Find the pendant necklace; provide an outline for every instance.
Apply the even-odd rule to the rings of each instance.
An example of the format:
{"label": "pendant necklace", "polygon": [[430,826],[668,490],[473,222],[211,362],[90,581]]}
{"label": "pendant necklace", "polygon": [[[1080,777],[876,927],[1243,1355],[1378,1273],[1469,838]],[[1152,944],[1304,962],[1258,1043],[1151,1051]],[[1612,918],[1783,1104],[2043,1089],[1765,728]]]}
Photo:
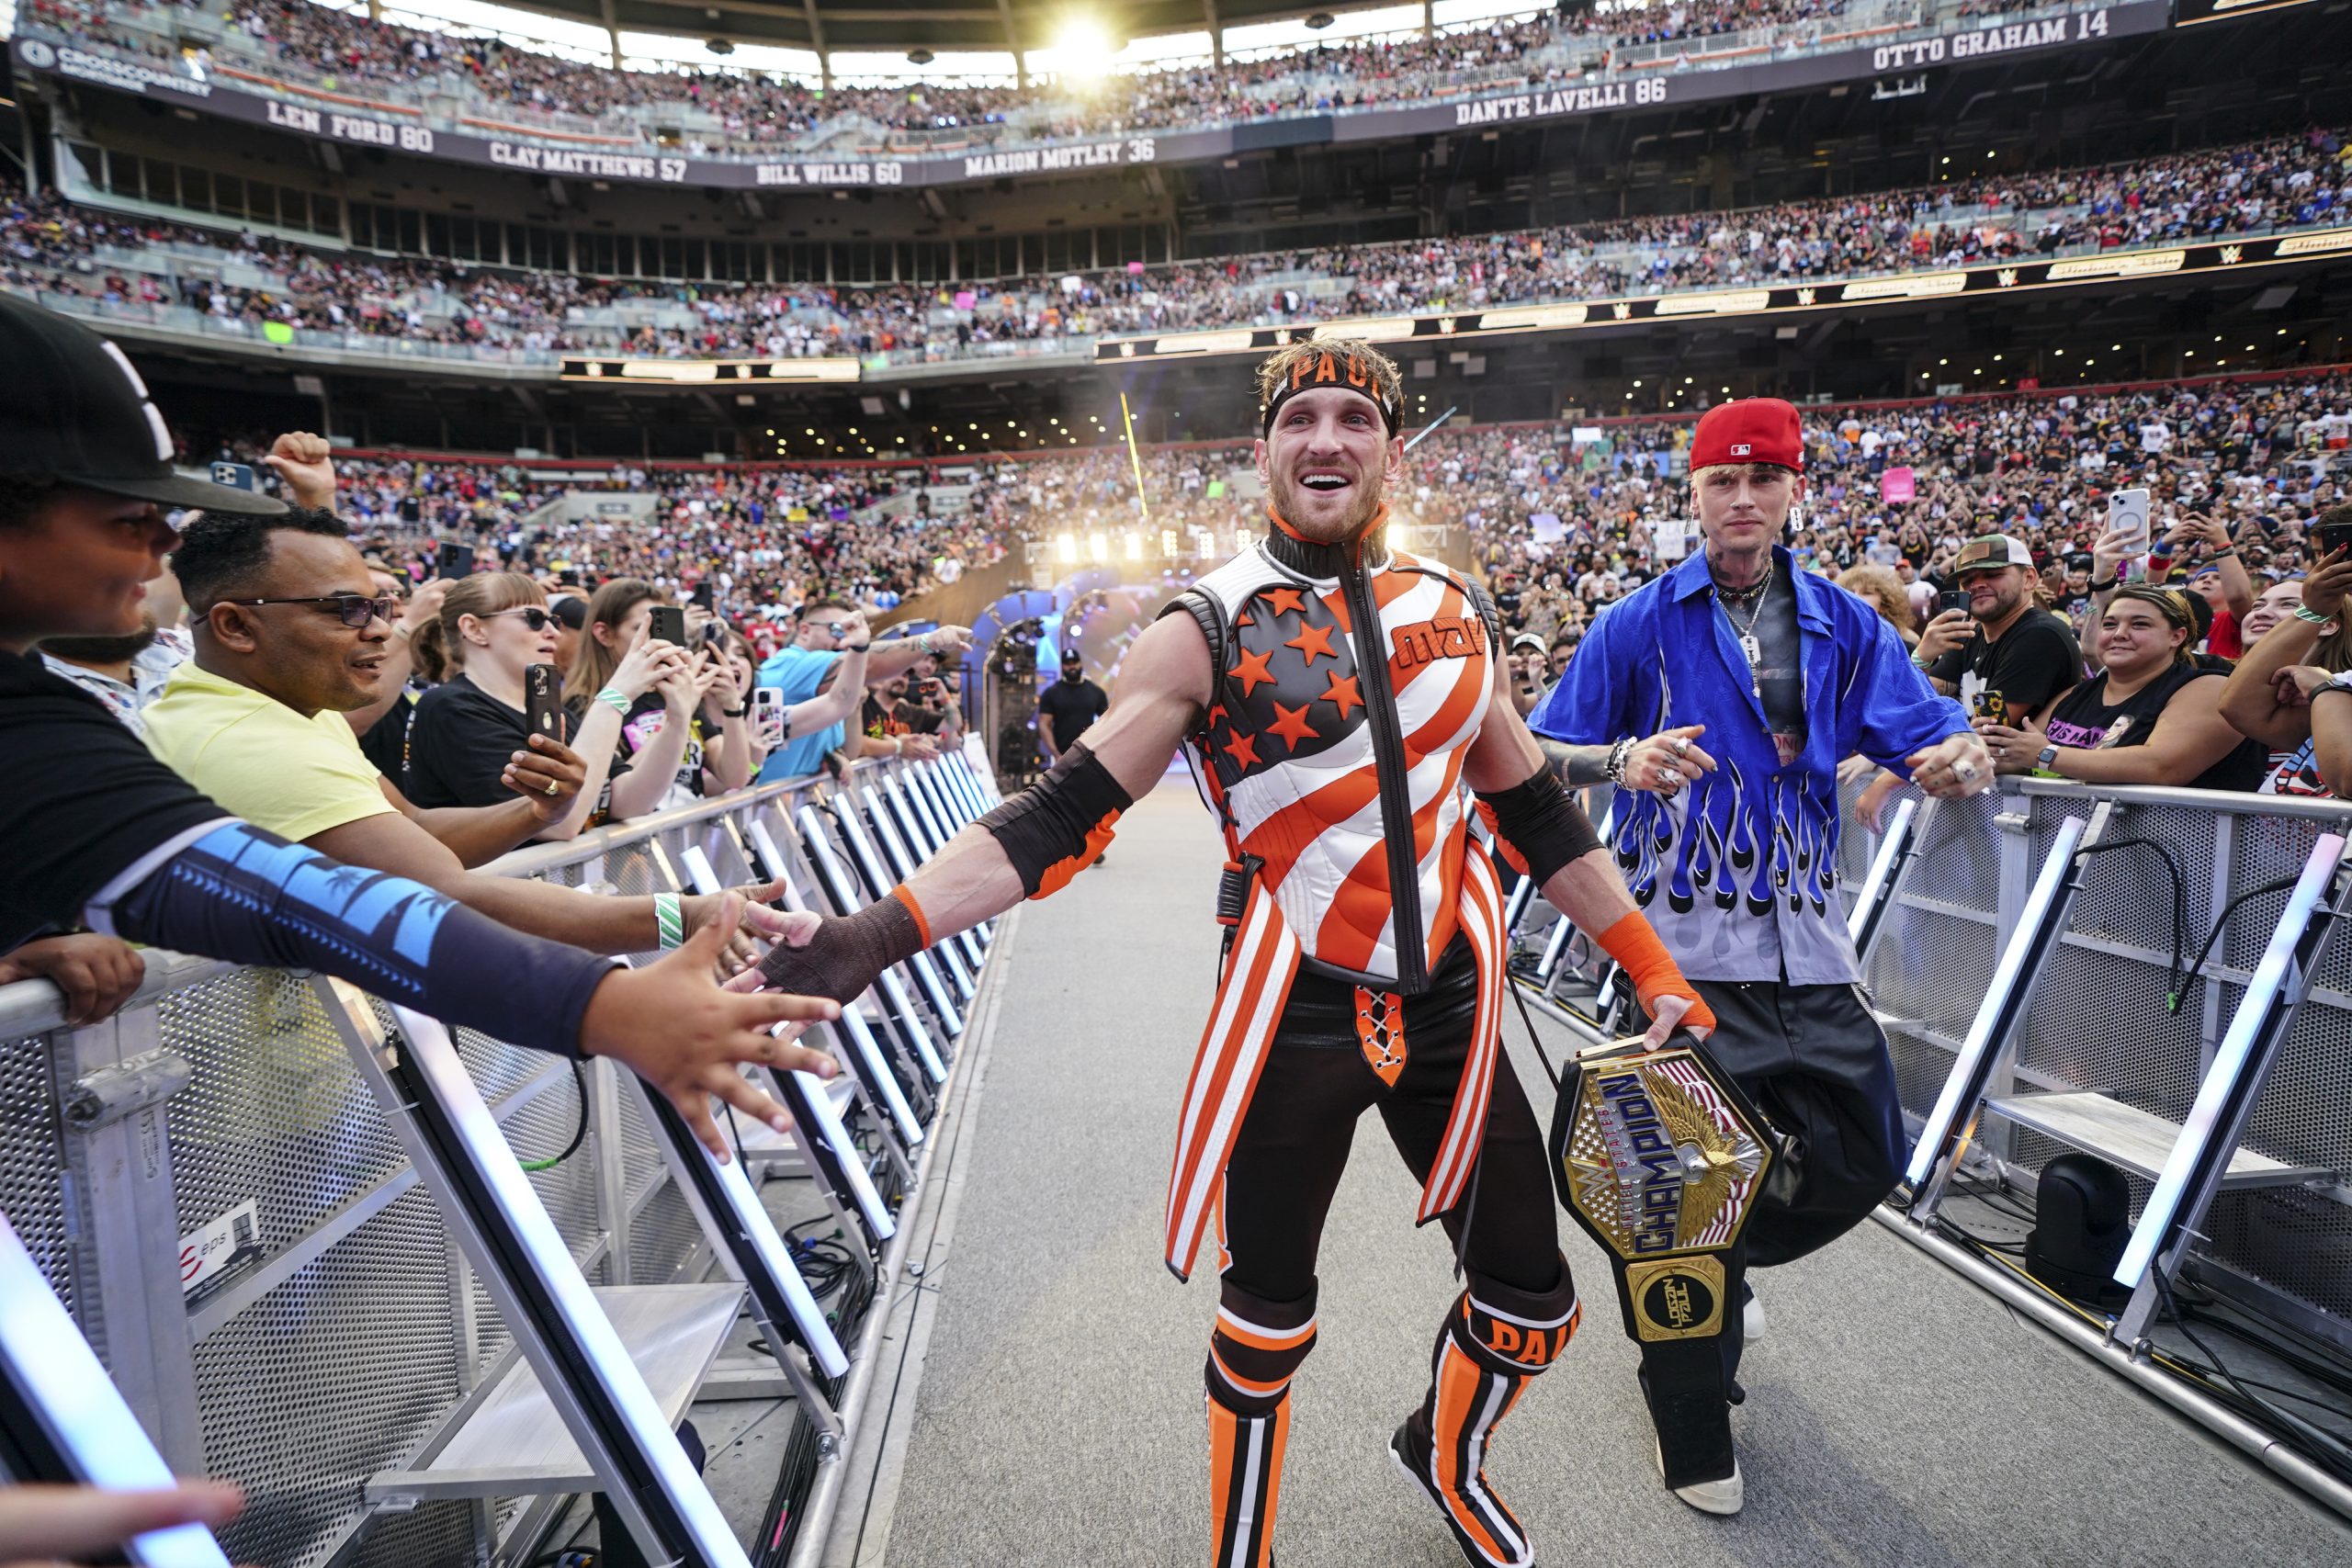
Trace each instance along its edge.
{"label": "pendant necklace", "polygon": [[[1715,584],[1717,604],[1736,632],[1738,644],[1750,671],[1752,694],[1761,702],[1760,682],[1757,674],[1762,657],[1761,643],[1753,631],[1771,586],[1774,563],[1768,563],[1767,574],[1755,590],[1756,599],[1746,624],[1742,625],[1735,616],[1725,596],[1728,592],[1719,583]],[[1740,597],[1746,597],[1747,591],[1737,591]]]}

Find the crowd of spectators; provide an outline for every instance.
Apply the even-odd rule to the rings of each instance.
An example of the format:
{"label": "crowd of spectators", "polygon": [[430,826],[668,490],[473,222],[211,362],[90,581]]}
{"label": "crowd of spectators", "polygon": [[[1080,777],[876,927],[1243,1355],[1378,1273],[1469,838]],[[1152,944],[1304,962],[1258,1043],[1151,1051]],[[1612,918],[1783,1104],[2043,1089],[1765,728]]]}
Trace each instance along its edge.
{"label": "crowd of spectators", "polygon": [[[918,83],[823,88],[819,82],[743,70],[611,70],[489,38],[417,30],[297,0],[154,0],[106,14],[77,0],[27,0],[27,17],[110,46],[165,59],[175,51],[151,24],[175,12],[220,18],[230,32],[220,53],[243,68],[354,93],[374,86],[471,96],[477,113],[556,114],[605,122],[622,134],[670,128],[689,151],[753,152],[801,148],[832,131],[956,132],[984,139],[1015,127],[1027,136],[1069,140],[1428,99],[1492,77],[1498,85],[1607,67],[1621,50],[1770,28],[1777,48],[1794,51],[1834,31],[1846,0],[1672,0],[1565,15],[1551,11],[1440,32],[1339,40],[1223,62],[1194,62],[1097,78]],[[1954,13],[1964,17],[2026,8],[2021,0],[1966,0]],[[1572,41],[1584,46],[1574,64],[1537,53]],[[184,63],[204,73],[219,64],[209,46]],[[663,109],[687,116],[681,127],[661,127]]]}
{"label": "crowd of spectators", "polygon": [[[2159,384],[2109,390],[2045,392],[1837,408],[1808,415],[1808,492],[1790,545],[1801,564],[1836,574],[1860,566],[1892,570],[1915,611],[1929,607],[1969,537],[2010,534],[2027,542],[2062,608],[2079,619],[2090,597],[2065,579],[2087,574],[2113,491],[2145,487],[2158,536],[2195,514],[2222,518],[2256,572],[2291,572],[2307,563],[2303,522],[2352,494],[2352,378],[2336,373],[2258,381]],[[1420,523],[1469,528],[1481,570],[1521,602],[1514,624],[1545,636],[1561,625],[1580,625],[1686,550],[1683,458],[1690,420],[1611,421],[1579,441],[1569,425],[1498,426],[1434,434],[1411,455],[1411,502]],[[1891,501],[1907,482],[1915,498]]]}
{"label": "crowd of spectators", "polygon": [[[917,754],[956,724],[953,659],[891,643],[829,688],[816,675],[867,649],[874,617],[1009,552],[1073,531],[1171,530],[1183,544],[1144,570],[1172,587],[1265,527],[1246,443],[1160,446],[1139,455],[1149,520],[1136,506],[1135,460],[1120,448],[888,465],[613,466],[590,478],[561,465],[346,455],[334,463],[334,521],[297,529],[356,545],[393,610],[383,703],[349,715],[366,757],[419,810],[490,807],[553,779],[538,811],[498,818],[500,839],[561,834],[848,754]],[[2333,372],[1805,410],[1807,491],[1787,537],[1794,562],[1862,595],[1894,626],[1933,681],[1968,704],[2002,772],[2044,771],[2087,781],[2329,794],[2352,770],[2352,705],[2332,703],[2352,654],[2341,620],[2352,561],[2318,530],[2352,531],[2352,374]],[[1688,418],[1441,429],[1413,451],[1394,509],[1408,548],[1442,555],[1484,575],[1505,618],[1514,688],[1526,702],[1569,663],[1595,616],[1699,547],[1688,524]],[[60,645],[54,660],[136,724],[188,650],[169,628],[136,647]],[[518,746],[525,672],[537,661],[569,671],[570,731],[596,744],[537,762]],[[2109,504],[2123,491],[2147,491],[2149,543],[2136,548],[2111,525]],[[294,479],[288,451],[230,442],[217,451]],[[686,646],[649,637],[654,605],[686,609]],[[1898,784],[1888,775],[1861,792],[1858,813],[1871,821]],[[750,694],[765,685],[788,698],[760,730]],[[325,446],[309,437],[312,491]]]}
{"label": "crowd of spectators", "polygon": [[[2044,770],[2082,781],[2329,793],[2352,760],[2352,713],[2311,700],[2352,662],[2338,617],[2352,569],[2314,536],[2324,519],[2352,534],[2352,377],[2334,372],[2258,381],[2187,383],[1830,409],[1808,418],[1807,492],[1788,542],[1798,566],[1826,574],[1876,604],[1941,686],[1970,703],[2004,773]],[[1519,426],[1441,434],[1414,453],[1408,508],[1419,524],[1463,528],[1515,636],[1533,639],[1553,671],[1565,667],[1595,615],[1696,548],[1686,517],[1688,421],[1652,421],[1589,427]],[[2147,491],[2149,532],[2138,551],[2109,525],[2109,506],[2122,491]],[[1873,821],[1894,780],[1864,794],[1863,815]],[[2323,742],[2341,719],[2343,750],[2327,754]]]}
{"label": "crowd of spectators", "polygon": [[[431,578],[441,544],[452,542],[534,577],[641,580],[664,597],[685,598],[707,581],[718,601],[744,611],[758,638],[775,641],[774,622],[811,597],[837,595],[876,614],[1002,558],[1012,531],[979,487],[973,510],[953,512],[935,502],[912,471],[874,467],[818,469],[766,466],[619,465],[551,481],[518,462],[440,461],[380,455],[340,459],[337,506],[369,547],[413,581]],[[206,448],[205,460],[255,461],[259,444],[233,439]],[[646,499],[611,511],[597,509],[598,495]],[[548,505],[568,494],[583,498],[579,516]]]}
{"label": "crowd of spectators", "polygon": [[[330,251],[75,208],[51,193],[34,200],[0,189],[0,281],[92,300],[101,311],[186,305],[225,328],[258,335],[270,326],[498,352],[597,352],[667,357],[915,355],[951,359],[1026,344],[1046,353],[1101,333],[1308,322],[1363,314],[1510,304],[1941,267],[2084,246],[2110,248],[2339,222],[2352,196],[2352,140],[2320,128],[2300,136],[2069,171],[1978,175],[1933,186],[1756,209],[1632,218],[1566,228],[1284,252],[1057,276],[944,285],[670,284]],[[173,247],[168,276],[131,265],[119,254]]]}

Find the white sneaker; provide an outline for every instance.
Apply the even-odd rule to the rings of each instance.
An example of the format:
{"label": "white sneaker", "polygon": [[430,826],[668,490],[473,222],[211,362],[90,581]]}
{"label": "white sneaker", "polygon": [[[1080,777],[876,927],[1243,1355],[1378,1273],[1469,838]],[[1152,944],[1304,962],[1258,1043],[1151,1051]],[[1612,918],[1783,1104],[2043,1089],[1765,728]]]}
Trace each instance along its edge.
{"label": "white sneaker", "polygon": [[[1676,1496],[1697,1510],[1719,1516],[1733,1516],[1740,1512],[1744,1503],[1744,1486],[1741,1473],[1736,1460],[1734,1471],[1728,1478],[1694,1483],[1671,1489]],[[1665,1473],[1661,1448],[1654,1447],[1654,1459],[1662,1479]]]}
{"label": "white sneaker", "polygon": [[1745,1345],[1753,1345],[1767,1338],[1767,1317],[1758,1297],[1752,1292],[1752,1285],[1742,1308],[1743,1322],[1742,1337]]}

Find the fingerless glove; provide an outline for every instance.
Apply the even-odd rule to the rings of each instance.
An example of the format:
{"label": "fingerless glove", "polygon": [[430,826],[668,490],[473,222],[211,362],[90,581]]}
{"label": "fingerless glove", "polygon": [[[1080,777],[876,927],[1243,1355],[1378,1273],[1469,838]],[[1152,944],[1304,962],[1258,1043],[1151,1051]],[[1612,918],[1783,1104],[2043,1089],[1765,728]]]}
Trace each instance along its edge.
{"label": "fingerless glove", "polygon": [[887,966],[903,962],[928,945],[927,934],[912,900],[901,887],[848,917],[825,917],[807,943],[797,947],[779,942],[760,963],[761,973],[768,987],[802,995],[828,998],[847,1006],[862,995]]}

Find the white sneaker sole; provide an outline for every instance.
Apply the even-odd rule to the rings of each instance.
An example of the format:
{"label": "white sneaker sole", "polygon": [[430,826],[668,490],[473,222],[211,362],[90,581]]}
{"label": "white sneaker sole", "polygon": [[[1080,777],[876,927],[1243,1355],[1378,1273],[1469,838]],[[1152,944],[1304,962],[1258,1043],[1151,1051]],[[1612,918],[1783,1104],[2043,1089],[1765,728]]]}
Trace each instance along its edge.
{"label": "white sneaker sole", "polygon": [[1751,1295],[1742,1307],[1742,1337],[1745,1345],[1753,1345],[1767,1338],[1767,1317],[1758,1299]]}
{"label": "white sneaker sole", "polygon": [[[1674,1495],[1697,1510],[1722,1517],[1735,1516],[1740,1512],[1744,1504],[1744,1483],[1736,1460],[1734,1472],[1729,1478],[1670,1488]],[[1654,1445],[1654,1461],[1662,1480],[1664,1476],[1662,1449]]]}
{"label": "white sneaker sole", "polygon": [[[1430,1486],[1407,1461],[1392,1442],[1387,1448],[1387,1451],[1397,1472],[1414,1491],[1414,1495],[1439,1510],[1442,1522],[1447,1523],[1451,1535],[1452,1526],[1442,1504],[1434,1495]],[[1536,1560],[1532,1551],[1518,1568],[1534,1568]],[[1457,1548],[1468,1552],[1456,1540]]]}

